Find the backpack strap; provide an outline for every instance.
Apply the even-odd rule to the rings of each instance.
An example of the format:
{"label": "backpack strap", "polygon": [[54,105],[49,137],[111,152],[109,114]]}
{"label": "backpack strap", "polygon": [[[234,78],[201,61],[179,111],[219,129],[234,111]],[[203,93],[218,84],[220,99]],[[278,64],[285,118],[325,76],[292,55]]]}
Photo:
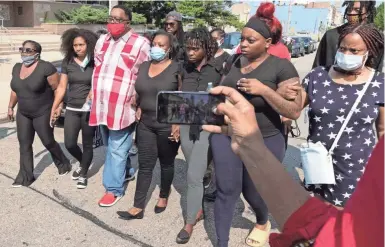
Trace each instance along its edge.
{"label": "backpack strap", "polygon": [[231,56],[225,63],[224,69],[223,70],[223,74],[226,75],[230,72],[231,68],[233,65],[234,64],[239,60],[242,54],[235,54]]}

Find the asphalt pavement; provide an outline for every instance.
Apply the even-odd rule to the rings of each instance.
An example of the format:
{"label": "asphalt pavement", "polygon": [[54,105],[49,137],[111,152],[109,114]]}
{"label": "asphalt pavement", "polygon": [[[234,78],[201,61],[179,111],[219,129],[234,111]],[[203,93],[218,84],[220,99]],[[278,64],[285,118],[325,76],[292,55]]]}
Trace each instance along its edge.
{"label": "asphalt pavement", "polygon": [[[164,247],[178,246],[175,242],[176,236],[183,226],[186,207],[186,164],[181,151],[178,156],[175,165],[175,176],[168,207],[164,213],[156,215],[153,211],[159,193],[160,175],[159,165],[155,167],[152,183],[148,195],[148,202],[143,220],[125,221],[118,219],[115,211],[126,210],[132,206],[136,182],[130,182],[127,187],[126,194],[116,205],[110,208],[101,208],[96,204],[103,194],[102,177],[104,153],[103,147],[95,150],[94,160],[89,175],[89,186],[84,190],[76,189],[76,182],[72,181],[70,174],[60,178],[50,156],[40,142],[39,138],[35,138],[34,150],[36,182],[30,188],[12,188],[11,185],[18,171],[19,165],[19,155],[16,128],[15,123],[5,123],[0,125],[0,191],[3,198],[0,202],[0,247],[22,247],[29,246],[33,247],[112,246],[116,247],[125,246],[145,246]],[[230,236],[230,246],[245,246],[244,240],[255,221],[255,217],[247,203],[241,198],[238,202],[236,208]],[[202,247],[214,245],[216,240],[214,224],[213,203],[204,203],[205,220],[198,223],[194,229],[193,235],[190,242],[184,246]],[[307,132],[307,127],[302,116],[298,121],[303,137],[295,139],[290,138],[288,150],[285,158],[284,165],[293,177],[298,180],[302,176],[299,167],[299,154],[298,145],[303,142]],[[309,71],[314,58],[314,54],[292,60],[302,79]],[[62,128],[55,128],[56,139],[64,149],[64,134]],[[273,232],[277,232],[276,225],[272,217],[273,225]],[[137,167],[137,158],[133,156],[133,165]],[[74,168],[78,165],[74,163]]]}

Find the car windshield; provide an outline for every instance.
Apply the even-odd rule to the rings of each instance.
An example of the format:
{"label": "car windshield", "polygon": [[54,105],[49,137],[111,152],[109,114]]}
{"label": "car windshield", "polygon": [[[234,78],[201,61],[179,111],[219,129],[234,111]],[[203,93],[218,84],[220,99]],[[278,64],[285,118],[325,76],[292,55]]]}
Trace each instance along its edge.
{"label": "car windshield", "polygon": [[241,33],[235,32],[233,33],[226,34],[225,38],[224,39],[224,45],[223,43],[224,48],[231,49],[238,45],[240,43]]}

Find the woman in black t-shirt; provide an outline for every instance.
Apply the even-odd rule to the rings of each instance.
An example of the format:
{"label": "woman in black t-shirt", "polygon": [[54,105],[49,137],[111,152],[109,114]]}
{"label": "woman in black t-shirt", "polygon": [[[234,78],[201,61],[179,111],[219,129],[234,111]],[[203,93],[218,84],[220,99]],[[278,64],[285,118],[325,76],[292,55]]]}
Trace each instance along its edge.
{"label": "woman in black t-shirt", "polygon": [[[202,202],[203,196],[203,178],[207,169],[209,141],[209,133],[201,129],[201,126],[187,125],[180,126],[181,140],[181,147],[188,167],[187,174],[187,208],[185,225],[178,234],[176,242],[180,244],[184,244],[188,242],[193,231],[193,227],[203,216]],[[215,86],[219,85],[222,75],[222,65],[216,63],[213,58],[217,48],[217,44],[211,37],[206,28],[196,28],[185,34],[185,48],[188,59],[184,64],[181,74],[182,84],[182,91],[196,92],[203,91],[207,91],[209,81]],[[199,118],[199,113],[188,111],[191,118]],[[194,99],[187,103],[195,104]]]}
{"label": "woman in black t-shirt", "polygon": [[216,29],[211,30],[210,34],[213,39],[217,42],[218,48],[218,49],[214,57],[215,58],[215,62],[222,65],[224,67],[226,61],[229,59],[230,55],[220,47],[222,46],[224,41],[225,33],[222,29],[218,28],[214,28]]}
{"label": "woman in black t-shirt", "polygon": [[167,208],[167,201],[171,191],[171,186],[174,175],[174,162],[179,146],[179,127],[166,124],[158,123],[156,117],[156,104],[158,91],[177,91],[179,86],[178,83],[178,75],[179,67],[177,62],[173,60],[177,53],[178,48],[177,42],[172,35],[161,30],[154,34],[152,41],[152,46],[150,54],[151,61],[143,63],[140,67],[135,85],[137,104],[136,118],[139,123],[137,127],[137,139],[139,168],[134,203],[134,207],[126,211],[118,211],[117,213],[123,220],[139,219],[143,218],[147,194],[153,176],[152,172],[159,157],[161,169],[161,181],[159,199],[155,209],[155,213],[161,213]]}
{"label": "woman in black t-shirt", "polygon": [[32,144],[33,144],[35,133],[36,132],[44,145],[51,155],[54,162],[58,169],[60,176],[67,174],[71,169],[70,163],[64,154],[59,145],[54,139],[53,128],[50,118],[51,110],[54,99],[54,92],[57,88],[59,83],[59,77],[55,67],[50,63],[39,59],[42,49],[40,44],[34,41],[28,40],[23,43],[21,48],[19,49],[21,53],[22,63],[17,63],[13,68],[12,74],[11,89],[12,89],[10,99],[8,110],[8,118],[13,121],[14,119],[14,113],[13,109],[18,103],[18,109],[16,117],[17,135],[20,147],[20,170],[12,186],[15,187],[28,186],[32,184],[35,180],[33,172],[34,168]]}
{"label": "woman in black t-shirt", "polygon": [[[53,119],[55,120],[59,116],[64,95],[67,93],[67,101],[65,118],[64,123],[65,145],[70,154],[75,157],[80,164],[78,168],[72,173],[72,179],[77,180],[77,188],[82,189],[87,188],[87,173],[93,158],[93,139],[96,127],[89,126],[89,117],[92,100],[91,84],[94,67],[94,50],[98,37],[96,34],[89,30],[73,28],[66,31],[62,36],[62,44],[61,49],[65,56],[62,65],[62,69],[60,82],[53,107]],[[82,136],[83,152],[80,148],[77,143],[80,130],[82,131]]]}
{"label": "woman in black t-shirt", "polygon": [[[293,101],[286,100],[275,92],[279,85],[290,83],[299,83],[298,73],[294,67],[288,60],[269,55],[267,51],[270,45],[277,42],[271,34],[271,25],[273,21],[263,21],[256,17],[252,17],[242,31],[241,49],[242,53],[233,64],[229,72],[222,82],[222,85],[237,88],[254,106],[259,127],[265,140],[266,145],[278,160],[282,161],[285,153],[285,139],[281,132],[282,126],[280,115],[293,119],[297,119],[301,111],[300,107],[301,103],[300,95]],[[249,246],[263,246],[267,242],[271,226],[268,220],[268,210],[265,203],[258,193],[248,173],[239,157],[231,149],[231,138],[224,135],[214,134],[210,140],[213,155],[216,174],[217,196],[215,203],[215,222],[218,239],[218,246],[223,247],[228,246],[229,233],[234,209],[241,193],[253,209],[257,217],[257,224],[245,241]]]}

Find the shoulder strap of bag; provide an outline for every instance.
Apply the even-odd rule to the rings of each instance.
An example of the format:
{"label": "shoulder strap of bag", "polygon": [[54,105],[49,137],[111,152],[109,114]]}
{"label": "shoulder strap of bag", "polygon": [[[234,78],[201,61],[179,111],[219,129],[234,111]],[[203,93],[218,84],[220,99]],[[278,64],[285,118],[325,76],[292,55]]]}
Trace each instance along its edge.
{"label": "shoulder strap of bag", "polygon": [[229,57],[225,63],[223,71],[223,74],[226,75],[229,73],[231,68],[236,61],[240,58],[242,54],[235,54],[230,57]]}
{"label": "shoulder strap of bag", "polygon": [[351,109],[346,118],[341,128],[338,133],[336,138],[333,143],[329,151],[329,154],[331,154],[337,145],[338,142],[341,136],[353,114],[361,100],[368,88],[373,78],[375,71],[373,70],[370,75],[369,78],[369,79],[365,84],[362,90],[359,94]]}

